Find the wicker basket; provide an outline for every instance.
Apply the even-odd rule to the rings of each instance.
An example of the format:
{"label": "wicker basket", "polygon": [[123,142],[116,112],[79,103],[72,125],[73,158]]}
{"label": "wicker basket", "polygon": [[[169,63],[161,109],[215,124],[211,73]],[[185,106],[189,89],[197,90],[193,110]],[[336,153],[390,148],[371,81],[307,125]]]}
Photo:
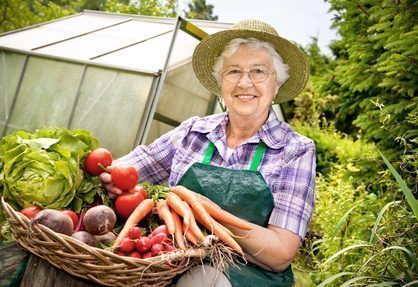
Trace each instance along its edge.
{"label": "wicker basket", "polygon": [[75,276],[90,280],[105,286],[166,286],[170,284],[174,276],[184,272],[194,265],[199,263],[209,252],[205,249],[198,249],[178,250],[155,257],[144,259],[139,259],[120,256],[109,251],[89,246],[69,236],[57,233],[40,224],[32,224],[30,220],[20,213],[14,210],[2,197],[1,201],[6,217],[10,224],[17,244],[30,252],[46,260],[53,265]]}

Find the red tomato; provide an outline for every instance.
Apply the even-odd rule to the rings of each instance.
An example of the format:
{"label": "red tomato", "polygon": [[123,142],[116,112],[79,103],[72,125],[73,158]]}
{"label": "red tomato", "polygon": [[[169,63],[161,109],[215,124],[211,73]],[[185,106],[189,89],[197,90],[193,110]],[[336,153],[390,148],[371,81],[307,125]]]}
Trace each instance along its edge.
{"label": "red tomato", "polygon": [[143,195],[140,193],[125,193],[119,196],[118,196],[115,202],[115,207],[116,211],[120,216],[124,218],[128,218],[132,213],[135,209],[144,199]]}
{"label": "red tomato", "polygon": [[31,205],[22,209],[20,212],[21,213],[27,217],[27,218],[32,219],[38,212],[42,210],[43,209],[35,205]]}
{"label": "red tomato", "polygon": [[135,187],[139,179],[139,178],[138,174],[136,170],[133,166],[126,165],[122,165],[120,166],[116,166],[111,169],[110,173],[111,173],[113,185],[119,189],[127,191]]}
{"label": "red tomato", "polygon": [[148,194],[147,190],[143,187],[139,185],[137,185],[129,191],[132,193],[137,192],[142,194],[144,198],[144,199],[148,198]]}
{"label": "red tomato", "polygon": [[77,226],[78,222],[78,216],[74,211],[70,210],[60,210],[61,212],[66,214],[70,217],[73,222],[74,228]]}
{"label": "red tomato", "polygon": [[113,158],[112,159],[112,154],[107,149],[103,148],[97,148],[90,152],[90,153],[86,159],[84,165],[87,172],[91,175],[96,176],[102,173],[103,169],[99,166],[100,163],[103,167],[107,167],[111,165]]}

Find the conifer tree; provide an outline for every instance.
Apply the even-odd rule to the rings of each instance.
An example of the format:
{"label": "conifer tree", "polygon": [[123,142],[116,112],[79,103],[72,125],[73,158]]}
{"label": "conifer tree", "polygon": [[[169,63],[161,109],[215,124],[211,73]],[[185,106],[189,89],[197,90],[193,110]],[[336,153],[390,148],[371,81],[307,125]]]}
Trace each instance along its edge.
{"label": "conifer tree", "polygon": [[358,0],[354,1],[344,0],[328,0],[331,4],[331,10],[335,15],[333,25],[338,31],[342,38],[333,44],[332,48],[336,57],[334,69],[323,78],[321,89],[323,95],[335,94],[338,98],[339,108],[336,114],[336,127],[345,132],[376,142],[379,148],[393,161],[398,161],[400,168],[412,187],[416,190],[418,163],[418,99],[417,95],[418,69],[417,59],[418,49],[418,28],[417,24],[418,2],[413,0],[403,0],[399,1],[387,0]]}

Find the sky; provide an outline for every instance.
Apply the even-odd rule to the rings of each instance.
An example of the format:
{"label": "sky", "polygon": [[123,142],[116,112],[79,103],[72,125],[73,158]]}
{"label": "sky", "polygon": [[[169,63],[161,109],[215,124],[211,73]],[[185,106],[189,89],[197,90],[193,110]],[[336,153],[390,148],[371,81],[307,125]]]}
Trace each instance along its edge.
{"label": "sky", "polygon": [[235,23],[245,19],[256,19],[264,21],[275,27],[280,36],[297,43],[303,46],[307,46],[311,41],[311,37],[317,37],[322,52],[326,54],[331,54],[328,45],[333,40],[338,39],[336,31],[330,28],[332,16],[328,11],[330,4],[326,3],[322,0],[206,0],[206,4],[210,4],[214,6],[213,15],[217,15],[220,22]]}

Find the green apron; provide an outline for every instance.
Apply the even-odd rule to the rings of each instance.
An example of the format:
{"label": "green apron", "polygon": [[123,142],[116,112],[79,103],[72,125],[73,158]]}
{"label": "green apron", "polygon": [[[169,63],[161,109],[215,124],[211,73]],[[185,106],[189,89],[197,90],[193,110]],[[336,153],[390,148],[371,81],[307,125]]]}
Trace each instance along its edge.
{"label": "green apron", "polygon": [[[225,210],[237,216],[264,227],[267,226],[269,217],[273,208],[273,197],[262,175],[258,170],[260,164],[266,148],[265,144],[260,141],[254,156],[249,170],[235,170],[222,167],[212,166],[210,164],[215,148],[214,144],[210,141],[202,163],[194,163],[186,172],[177,184],[186,187],[209,198]],[[237,267],[230,267],[229,272],[230,280],[233,287],[245,287],[292,286],[294,281],[293,277],[293,273],[290,266],[285,270],[279,273],[267,271],[249,262],[246,266],[240,265]]]}

